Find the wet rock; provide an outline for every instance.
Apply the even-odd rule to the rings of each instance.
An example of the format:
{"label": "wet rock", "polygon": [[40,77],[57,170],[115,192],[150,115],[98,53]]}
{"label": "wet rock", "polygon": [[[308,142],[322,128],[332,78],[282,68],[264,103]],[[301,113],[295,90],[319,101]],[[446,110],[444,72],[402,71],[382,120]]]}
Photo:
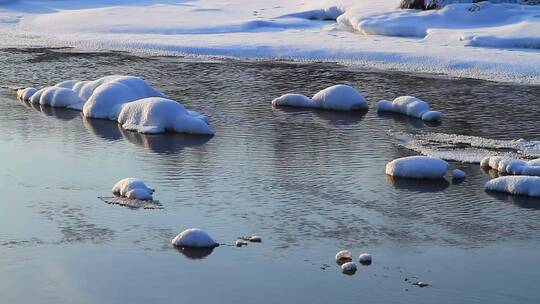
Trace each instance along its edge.
{"label": "wet rock", "polygon": [[372,264],[372,255],[368,253],[363,253],[359,256],[359,260],[360,264],[367,266]]}
{"label": "wet rock", "polygon": [[357,270],[357,265],[353,262],[348,262],[341,265],[341,269],[343,273],[349,275],[353,275]]}
{"label": "wet rock", "polygon": [[335,257],[335,260],[338,265],[342,265],[348,262],[351,262],[352,260],[352,255],[350,251],[346,250],[342,250],[337,253]]}

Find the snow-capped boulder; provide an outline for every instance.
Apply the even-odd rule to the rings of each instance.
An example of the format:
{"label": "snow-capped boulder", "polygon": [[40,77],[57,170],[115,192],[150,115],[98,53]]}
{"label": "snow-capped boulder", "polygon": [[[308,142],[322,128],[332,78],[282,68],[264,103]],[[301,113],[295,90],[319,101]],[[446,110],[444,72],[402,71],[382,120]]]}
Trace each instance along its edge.
{"label": "snow-capped boulder", "polygon": [[282,106],[303,107],[318,108],[330,110],[343,111],[366,110],[368,106],[367,102],[360,92],[352,87],[345,85],[336,85],[320,91],[310,98],[300,94],[285,94],[271,101],[273,106]]}
{"label": "snow-capped boulder", "polygon": [[121,124],[124,129],[136,131],[142,133],[161,133],[167,131],[171,131],[181,133],[204,134],[210,135],[214,133],[209,126],[206,117],[196,112],[188,111],[181,103],[171,100],[158,97],[151,97],[142,99],[122,105],[117,121]]}
{"label": "snow-capped boulder", "polygon": [[491,156],[483,158],[480,164],[482,168],[487,168],[497,170],[501,174],[523,175],[530,176],[540,176],[540,164],[536,160],[530,161],[526,161],[518,159],[514,159],[509,157],[499,156]]}
{"label": "snow-capped boulder", "polygon": [[18,99],[22,101],[29,102],[31,97],[38,91],[36,88],[30,87],[28,88],[26,88],[17,90],[17,95]]}
{"label": "snow-capped boulder", "polygon": [[112,192],[114,195],[123,197],[131,199],[148,200],[153,200],[153,194],[155,190],[148,187],[145,184],[142,180],[135,178],[126,178],[117,182],[113,187]]}
{"label": "snow-capped boulder", "polygon": [[359,260],[360,264],[365,265],[371,265],[372,263],[372,255],[368,253],[362,253],[361,255],[360,253]]}
{"label": "snow-capped boulder", "polygon": [[524,195],[534,197],[540,197],[540,177],[534,176],[503,176],[491,180],[485,184],[485,189],[488,190],[518,195]]}
{"label": "snow-capped boulder", "polygon": [[452,171],[452,178],[455,179],[464,179],[466,177],[466,173],[463,171],[459,169],[455,169],[453,170]]}
{"label": "snow-capped boulder", "polygon": [[443,116],[441,112],[431,111],[429,106],[426,102],[419,99],[415,97],[409,96],[400,96],[393,100],[392,102],[387,100],[382,100],[377,103],[377,110],[383,112],[394,112],[403,114],[409,116],[414,117],[428,121],[440,121]]}
{"label": "snow-capped boulder", "polygon": [[78,104],[82,102],[81,98],[73,91],[70,89],[55,86],[45,87],[47,88],[42,89],[39,100],[39,104],[43,105],[47,105],[53,107],[57,107],[64,108],[69,107],[72,105]]}
{"label": "snow-capped boulder", "polygon": [[342,272],[346,274],[353,274],[355,273],[357,269],[357,265],[353,262],[349,262],[342,264],[341,267]]}
{"label": "snow-capped boulder", "polygon": [[390,162],[386,165],[386,174],[391,176],[398,177],[425,179],[436,179],[443,178],[446,173],[448,167],[448,163],[441,159],[435,157],[421,156],[411,156],[397,159]]}
{"label": "snow-capped boulder", "polygon": [[347,262],[352,261],[352,255],[350,251],[346,250],[341,250],[343,251],[340,251],[336,254],[335,259],[336,263],[340,264],[343,263]]}
{"label": "snow-capped boulder", "polygon": [[174,238],[173,237],[172,243],[174,246],[181,247],[194,247],[201,248],[216,247],[220,245],[215,242],[209,234],[202,230],[198,228],[192,228],[183,231]]}

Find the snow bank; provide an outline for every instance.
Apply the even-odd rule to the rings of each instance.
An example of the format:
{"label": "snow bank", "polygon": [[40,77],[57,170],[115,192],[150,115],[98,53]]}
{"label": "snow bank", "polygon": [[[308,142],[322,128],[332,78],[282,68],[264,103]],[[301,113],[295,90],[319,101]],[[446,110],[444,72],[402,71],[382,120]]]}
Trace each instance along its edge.
{"label": "snow bank", "polygon": [[493,179],[486,183],[485,188],[487,190],[509,193],[510,194],[531,196],[532,197],[540,197],[540,177],[532,176],[504,176]]}
{"label": "snow bank", "polygon": [[424,179],[436,179],[443,178],[446,173],[448,166],[447,162],[438,158],[423,156],[410,156],[407,157],[396,159],[390,162],[386,166],[386,174],[395,177],[400,177]]}
{"label": "snow bank", "polygon": [[501,174],[523,175],[530,176],[540,176],[540,165],[537,160],[529,161],[529,162],[522,160],[508,157],[500,156],[488,156],[483,159],[480,163],[481,167],[497,170]]}
{"label": "snow bank", "polygon": [[415,97],[409,96],[400,96],[395,99],[391,102],[387,100],[382,100],[377,103],[377,110],[383,112],[394,112],[404,114],[409,116],[419,118],[428,121],[440,121],[442,118],[442,113],[435,111],[431,111],[429,106],[427,102],[421,100]]}
{"label": "snow bank", "polygon": [[173,237],[172,243],[174,246],[181,247],[195,247],[200,248],[211,247],[215,247],[220,246],[212,238],[209,234],[202,230],[198,228],[192,228],[183,231],[174,238]]}
{"label": "snow bank", "polygon": [[123,128],[141,133],[162,133],[166,131],[172,131],[180,133],[202,134],[211,135],[213,132],[208,125],[206,117],[196,112],[189,111],[182,105],[175,101],[158,97],[151,97],[125,104],[122,108],[117,121],[121,124]]}
{"label": "snow bank", "polygon": [[364,110],[368,109],[368,104],[364,97],[356,89],[346,85],[336,85],[322,90],[314,95],[311,99],[301,94],[285,94],[271,101],[273,106],[284,106],[303,107],[320,108],[330,110],[343,111]]}
{"label": "snow bank", "polygon": [[146,200],[152,200],[153,194],[155,190],[148,187],[145,184],[142,180],[135,178],[126,178],[119,181],[113,186],[112,191],[113,194],[119,196],[131,199]]}

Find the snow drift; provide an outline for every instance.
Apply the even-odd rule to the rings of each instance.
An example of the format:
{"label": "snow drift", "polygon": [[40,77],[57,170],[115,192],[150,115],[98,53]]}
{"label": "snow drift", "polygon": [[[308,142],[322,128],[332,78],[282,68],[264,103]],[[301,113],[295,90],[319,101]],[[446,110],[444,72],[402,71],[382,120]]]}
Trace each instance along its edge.
{"label": "snow drift", "polygon": [[540,177],[532,176],[504,176],[493,179],[486,183],[485,188],[487,190],[509,193],[510,194],[531,196],[532,197],[540,197]]}
{"label": "snow drift", "polygon": [[115,75],[104,77],[91,81],[68,80],[55,85],[38,90],[31,88],[22,89],[17,91],[18,98],[24,102],[37,103],[54,107],[61,107],[76,110],[82,110],[83,115],[88,118],[93,118],[115,120],[121,124],[124,128],[142,133],[161,133],[167,131],[186,133],[213,135],[212,131],[208,124],[208,119],[199,113],[188,110],[178,102],[164,98],[162,93],[155,89],[141,78],[132,76],[122,76]]}
{"label": "snow drift", "polygon": [[346,85],[335,85],[325,89],[317,93],[311,98],[305,96],[300,94],[285,94],[273,100],[272,105],[276,107],[280,106],[303,107],[318,108],[330,110],[343,111],[364,110],[368,109],[368,105],[363,95],[354,88]]}
{"label": "snow drift", "polygon": [[386,174],[395,177],[401,177],[423,179],[436,179],[443,178],[446,173],[448,166],[447,162],[438,158],[425,156],[410,156],[407,157],[396,159],[390,162],[386,166]]}
{"label": "snow drift", "polygon": [[521,175],[532,176],[540,176],[540,164],[538,160],[528,161],[501,156],[489,156],[482,159],[480,163],[481,167],[486,168],[493,169],[497,171],[501,174]]}
{"label": "snow drift", "polygon": [[419,99],[415,97],[409,96],[402,96],[395,98],[392,102],[387,100],[382,100],[377,103],[377,110],[383,112],[394,112],[404,114],[413,117],[428,121],[440,121],[442,118],[442,113],[437,111],[431,111],[428,103]]}

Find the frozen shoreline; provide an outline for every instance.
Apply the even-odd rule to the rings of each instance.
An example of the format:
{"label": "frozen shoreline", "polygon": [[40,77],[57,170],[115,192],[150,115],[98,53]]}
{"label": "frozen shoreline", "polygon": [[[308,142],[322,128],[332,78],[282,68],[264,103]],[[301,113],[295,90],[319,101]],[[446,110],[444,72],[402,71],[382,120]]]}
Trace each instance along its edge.
{"label": "frozen shoreline", "polygon": [[[499,22],[487,19],[494,9],[492,5],[481,9],[480,21],[463,21],[463,28],[456,28],[446,20],[455,15],[461,16],[466,7],[455,5],[447,12],[424,12],[395,10],[398,1],[388,0],[376,2],[367,0],[350,4],[356,1],[314,1],[309,4],[292,1],[233,1],[228,5],[212,0],[190,1],[136,1],[130,5],[121,0],[111,0],[101,4],[86,3],[72,4],[62,1],[20,1],[0,6],[0,48],[13,47],[71,47],[78,51],[126,51],[145,56],[187,56],[201,58],[236,58],[336,62],[340,64],[384,70],[421,73],[534,85],[540,84],[540,49],[534,48],[539,38],[534,30],[540,27],[540,6],[528,6],[530,18],[521,16],[519,5],[506,5],[504,9],[513,15]],[[413,32],[427,32],[425,37],[408,36],[395,30],[407,27],[411,23],[418,27]],[[305,18],[334,18],[344,11],[337,20],[310,20]],[[362,33],[363,26],[368,26],[375,34]],[[360,24],[350,30],[343,24],[354,24]],[[518,49],[513,44],[531,47]],[[316,8],[328,8],[323,11]],[[485,42],[487,47],[480,46]]]}

